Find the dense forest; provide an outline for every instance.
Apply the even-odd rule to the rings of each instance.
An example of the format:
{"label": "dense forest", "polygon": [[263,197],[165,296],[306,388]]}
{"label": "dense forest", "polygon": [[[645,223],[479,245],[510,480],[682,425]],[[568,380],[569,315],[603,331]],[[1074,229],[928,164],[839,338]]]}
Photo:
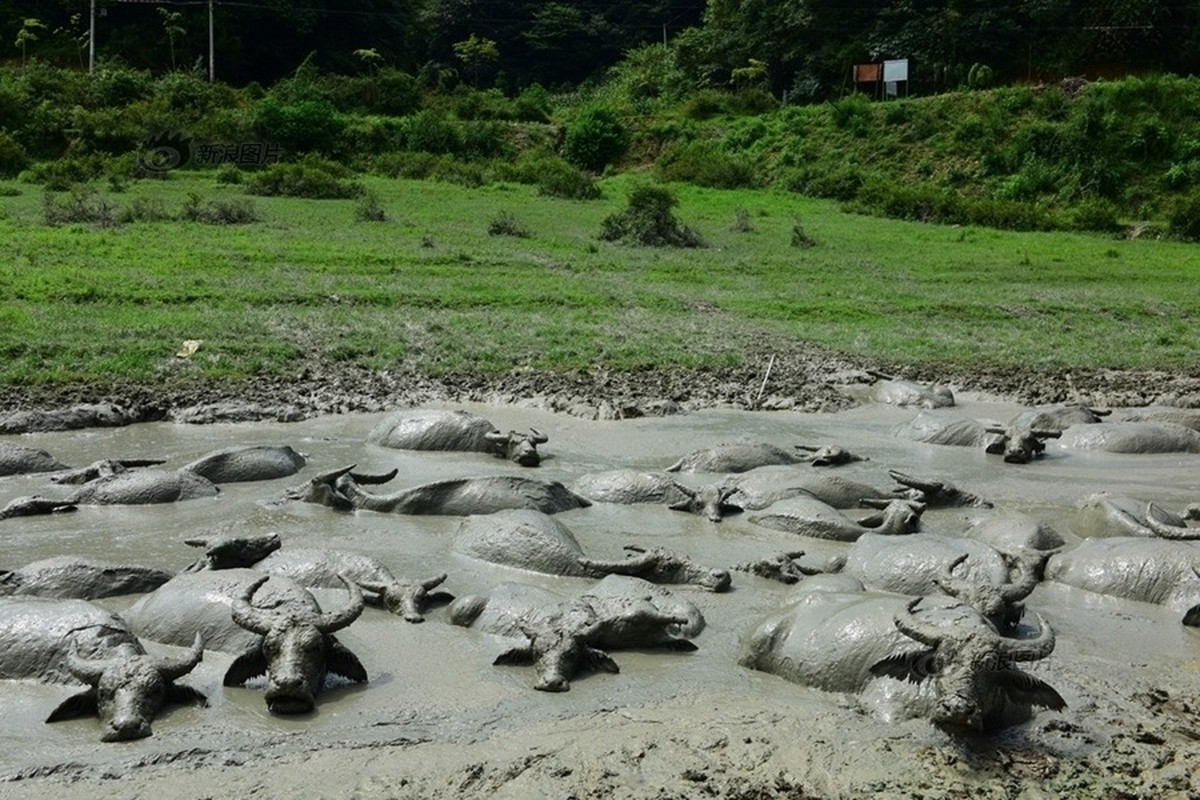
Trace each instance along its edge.
{"label": "dense forest", "polygon": [[[724,87],[757,82],[777,95],[824,100],[847,93],[852,65],[890,59],[910,59],[912,90],[942,90],[966,83],[1003,85],[1017,80],[1038,81],[1070,75],[1109,76],[1147,71],[1189,73],[1200,63],[1200,0],[912,0],[833,2],[829,0],[656,0],[532,2],[528,0],[206,0],[96,0],[95,57],[155,71],[195,66],[208,70],[209,13],[212,9],[213,65],[218,78],[239,87],[253,81],[266,85],[292,72],[310,53],[319,68],[347,74],[383,66],[515,92],[535,82],[556,91],[598,77],[630,50],[650,42],[667,43],[692,86]],[[0,0],[0,59],[11,64],[35,57],[61,64],[84,64],[88,56],[89,0]]]}

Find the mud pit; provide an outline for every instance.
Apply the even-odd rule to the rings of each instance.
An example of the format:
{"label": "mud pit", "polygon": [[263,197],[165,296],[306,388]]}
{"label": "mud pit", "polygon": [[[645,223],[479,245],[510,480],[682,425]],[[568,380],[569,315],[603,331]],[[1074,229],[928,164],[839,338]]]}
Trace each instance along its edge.
{"label": "mud pit", "polygon": [[[1169,610],[1042,583],[1026,603],[1049,621],[1059,637],[1054,654],[1028,670],[1057,688],[1069,705],[1063,713],[1041,711],[1028,723],[988,737],[956,741],[921,720],[887,725],[857,711],[852,697],[811,690],[736,665],[740,638],[794,588],[735,571],[733,592],[714,595],[689,586],[670,589],[700,606],[709,622],[693,653],[614,651],[621,673],[578,676],[565,694],[536,693],[532,669],[491,666],[502,640],[447,624],[444,606],[416,626],[372,608],[338,638],[358,655],[371,677],[367,685],[327,689],[313,714],[295,718],[268,715],[260,688],[223,688],[220,681],[232,657],[213,652],[183,681],[209,695],[210,708],[176,708],[156,720],[151,739],[101,745],[95,718],[48,725],[40,721],[71,689],[16,682],[0,684],[0,792],[6,798],[175,797],[826,797],[1185,797],[1200,793],[1200,636]],[[211,450],[238,444],[289,444],[311,457],[304,471],[290,479],[225,486],[219,498],[165,506],[84,508],[73,514],[0,521],[7,568],[63,552],[179,570],[197,557],[183,538],[231,526],[247,534],[278,531],[286,548],[320,546],[371,552],[401,574],[415,578],[449,572],[444,588],[458,595],[481,592],[506,581],[568,592],[588,584],[584,579],[540,576],[466,559],[450,549],[458,518],[338,513],[316,505],[270,502],[314,473],[354,462],[362,472],[401,471],[387,491],[441,478],[521,471],[486,455],[393,452],[363,443],[380,413],[327,415],[300,422],[190,426],[167,423],[12,437],[12,441],[45,448],[73,466],[104,457],[161,457],[177,467]],[[837,468],[837,474],[889,488],[888,468],[948,480],[996,502],[997,510],[931,509],[923,516],[923,529],[960,534],[970,518],[1012,510],[1031,512],[1065,535],[1077,500],[1104,489],[1180,509],[1195,498],[1200,455],[1068,454],[1051,444],[1044,459],[1025,466],[1008,465],[976,449],[921,445],[890,436],[890,428],[915,416],[912,410],[870,405],[826,414],[708,409],[675,416],[603,422],[520,407],[452,403],[490,418],[501,430],[535,427],[549,435],[541,468],[525,474],[568,481],[582,473],[625,467],[660,469],[689,451],[742,436],[778,444],[839,444],[871,460]],[[663,507],[598,505],[558,515],[591,556],[616,558],[626,543],[667,546],[712,566],[727,566],[801,547],[816,555],[839,548],[755,526],[742,514],[716,524]],[[1020,407],[993,398],[959,395],[962,414],[1005,421]],[[37,475],[0,479],[0,505],[21,494],[66,492]],[[316,591],[326,607],[344,604],[345,592]],[[118,611],[134,598],[99,601]]]}

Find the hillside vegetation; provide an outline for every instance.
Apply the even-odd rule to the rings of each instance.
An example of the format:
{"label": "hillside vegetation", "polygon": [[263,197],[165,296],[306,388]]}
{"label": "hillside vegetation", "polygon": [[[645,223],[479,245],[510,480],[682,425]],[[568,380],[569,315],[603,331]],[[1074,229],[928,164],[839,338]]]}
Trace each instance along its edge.
{"label": "hillside vegetation", "polygon": [[[763,90],[684,92],[665,51],[633,52],[601,86],[556,96],[535,85],[515,96],[465,87],[437,92],[397,69],[350,77],[322,72],[307,63],[266,90],[211,84],[194,71],[161,75],[110,65],[89,74],[33,62],[22,69],[0,69],[0,174],[61,192],[79,183],[106,181],[115,186],[199,164],[194,148],[190,164],[155,164],[166,136],[182,138],[194,147],[259,142],[287,162],[318,163],[346,178],[352,173],[446,180],[475,187],[503,180],[531,184],[552,195],[585,198],[594,194],[593,178],[601,173],[652,169],[659,179],[716,188],[770,187],[843,201],[849,210],[923,221],[965,223],[1026,230],[1077,229],[1165,234],[1188,240],[1200,235],[1200,79],[1163,76],[957,92],[880,102],[855,93],[831,102],[783,106]],[[319,195],[327,181],[256,177],[271,192]],[[232,183],[248,176],[226,163]]]}

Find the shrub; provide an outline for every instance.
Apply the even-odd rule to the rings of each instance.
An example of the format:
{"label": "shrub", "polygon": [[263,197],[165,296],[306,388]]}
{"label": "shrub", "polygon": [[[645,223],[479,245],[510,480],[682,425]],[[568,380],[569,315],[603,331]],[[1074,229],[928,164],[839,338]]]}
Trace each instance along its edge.
{"label": "shrub", "polygon": [[755,231],[750,219],[750,214],[748,210],[744,208],[737,208],[735,211],[735,219],[730,228],[731,232],[748,233]]}
{"label": "shrub", "polygon": [[306,163],[282,163],[273,165],[254,175],[248,183],[247,190],[253,195],[299,197],[313,199],[334,199],[354,197],[363,191],[361,184],[344,179],[317,165]]}
{"label": "shrub", "polygon": [[238,198],[228,201],[214,198],[204,199],[199,194],[192,192],[183,204],[179,215],[181,219],[206,224],[218,225],[231,224],[246,224],[259,221],[261,218],[253,201],[247,198]]}
{"label": "shrub", "polygon": [[388,219],[377,192],[367,189],[355,203],[354,218],[361,222],[384,222]]}
{"label": "shrub", "polygon": [[405,147],[410,150],[439,154],[453,154],[461,152],[463,145],[463,133],[460,125],[436,111],[424,110],[407,118],[405,122],[404,137]]}
{"label": "shrub", "polygon": [[371,171],[380,175],[391,178],[425,179],[430,177],[439,159],[436,155],[425,152],[400,151],[378,155],[371,164]]}
{"label": "shrub", "polygon": [[566,199],[590,200],[601,197],[601,191],[592,177],[556,154],[543,151],[525,151],[514,164],[501,166],[501,174],[503,178],[538,187],[539,194]]}
{"label": "shrub", "polygon": [[681,181],[712,188],[730,189],[737,188],[752,188],[759,184],[751,163],[744,157],[730,155],[715,141],[675,142],[666,150],[655,165],[659,178],[665,181]]}
{"label": "shrub", "polygon": [[136,197],[120,212],[120,221],[125,223],[138,222],[158,222],[172,219],[173,217],[159,198]]}
{"label": "shrub", "polygon": [[1119,228],[1116,205],[1111,201],[1100,198],[1092,198],[1079,203],[1071,212],[1071,219],[1072,227],[1081,230],[1110,232],[1115,231]]}
{"label": "shrub", "polygon": [[679,203],[677,197],[665,187],[645,185],[635,188],[630,194],[626,210],[611,215],[603,220],[600,238],[607,241],[620,241],[643,246],[702,247],[706,244],[696,231],[679,223],[671,210]]}
{"label": "shrub", "polygon": [[79,185],[72,188],[65,196],[60,198],[55,192],[48,191],[44,194],[43,203],[44,222],[49,226],[73,223],[81,223],[94,224],[102,228],[108,228],[119,224],[118,205],[89,186]]}
{"label": "shrub", "polygon": [[628,142],[626,131],[612,110],[597,106],[583,108],[567,128],[564,145],[564,155],[569,161],[582,168],[597,172],[619,159],[626,149]]}
{"label": "shrub", "polygon": [[334,106],[326,100],[309,99],[286,103],[269,96],[258,102],[255,111],[255,129],[264,138],[293,152],[331,152],[345,128],[345,121]]}
{"label": "shrub", "polygon": [[509,211],[502,211],[489,223],[488,230],[488,234],[492,236],[498,236],[502,235],[523,238],[528,238],[530,235],[529,231],[522,226]]}
{"label": "shrub", "polygon": [[0,178],[7,178],[14,177],[29,165],[30,159],[24,148],[6,131],[0,128]]}
{"label": "shrub", "polygon": [[1170,235],[1188,241],[1200,241],[1200,188],[1195,188],[1188,193],[1176,199],[1168,210],[1167,217]]}
{"label": "shrub", "polygon": [[795,248],[810,248],[816,246],[817,242],[805,231],[799,219],[796,219],[793,224],[791,236],[791,246]]}

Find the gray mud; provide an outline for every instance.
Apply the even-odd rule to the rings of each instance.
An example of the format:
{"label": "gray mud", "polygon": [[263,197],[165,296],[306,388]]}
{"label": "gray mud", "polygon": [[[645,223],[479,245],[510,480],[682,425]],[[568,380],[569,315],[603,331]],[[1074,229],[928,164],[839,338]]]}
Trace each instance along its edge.
{"label": "gray mud", "polygon": [[[231,657],[213,652],[184,681],[209,695],[210,708],[178,708],[156,719],[151,739],[101,745],[94,718],[49,725],[40,722],[70,689],[19,682],[0,684],[0,795],[7,799],[273,797],[385,798],[678,797],[1184,797],[1200,795],[1200,637],[1167,609],[1044,584],[1027,601],[1056,628],[1058,649],[1029,670],[1058,689],[1069,705],[987,738],[953,739],[921,720],[887,725],[858,710],[852,697],[809,689],[737,666],[740,638],[794,588],[736,572],[733,591],[720,595],[680,586],[671,589],[702,607],[709,622],[693,653],[614,652],[621,673],[580,676],[563,695],[535,692],[532,669],[491,666],[504,642],[448,623],[444,606],[416,626],[372,608],[338,638],[358,654],[371,679],[367,685],[329,689],[313,714],[293,719],[268,715],[260,687],[223,688],[220,681]],[[888,434],[916,411],[869,405],[825,413],[710,409],[663,417],[602,421],[518,406],[454,403],[489,418],[502,430],[535,427],[549,435],[542,466],[531,472],[480,454],[405,453],[364,444],[380,413],[329,414],[294,423],[182,425],[165,422],[11,437],[79,466],[100,458],[159,457],[178,467],[213,449],[248,444],[288,444],[311,457],[300,475],[269,482],[227,485],[219,497],[166,506],[85,508],[71,514],[0,521],[6,568],[64,552],[180,570],[198,556],[182,539],[215,530],[281,534],[284,548],[321,546],[367,551],[410,578],[450,573],[443,588],[458,595],[483,592],[502,582],[521,582],[567,593],[588,585],[587,579],[546,577],[473,561],[451,551],[458,518],[339,513],[313,505],[275,502],[286,488],[324,470],[355,462],[361,472],[401,472],[383,491],[442,478],[516,472],[567,481],[586,472],[620,468],[661,469],[685,453],[743,436],[776,444],[839,444],[871,460],[837,468],[837,474],[888,488],[887,469],[946,479],[996,502],[996,510],[952,509],[926,511],[924,529],[960,534],[972,518],[1008,511],[1029,511],[1067,536],[1075,503],[1100,489],[1129,494],[1177,510],[1196,499],[1200,456],[1076,454],[1049,447],[1045,458],[1026,466],[1008,465],[980,450],[915,444]],[[761,528],[738,515],[718,524],[658,507],[598,505],[559,514],[589,555],[616,558],[627,543],[665,546],[715,566],[728,566],[800,547],[819,558],[842,548]],[[19,495],[65,491],[42,475],[0,479],[0,505]],[[983,419],[1007,420],[1020,406],[977,395],[960,398],[960,412]],[[345,592],[319,590],[323,604],[341,605]],[[99,601],[118,611],[135,598]]]}

